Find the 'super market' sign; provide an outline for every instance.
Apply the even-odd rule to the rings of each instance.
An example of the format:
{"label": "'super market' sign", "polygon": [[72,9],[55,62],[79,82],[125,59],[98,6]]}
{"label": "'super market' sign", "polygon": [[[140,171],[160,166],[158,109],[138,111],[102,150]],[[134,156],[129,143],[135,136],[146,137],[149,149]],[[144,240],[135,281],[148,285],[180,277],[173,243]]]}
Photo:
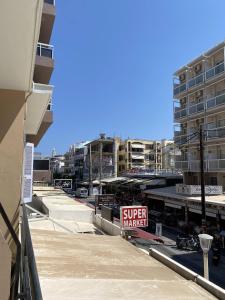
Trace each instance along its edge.
{"label": "'super market' sign", "polygon": [[124,206],[120,207],[120,220],[122,228],[124,229],[140,227],[147,227],[148,225],[148,207],[146,206]]}

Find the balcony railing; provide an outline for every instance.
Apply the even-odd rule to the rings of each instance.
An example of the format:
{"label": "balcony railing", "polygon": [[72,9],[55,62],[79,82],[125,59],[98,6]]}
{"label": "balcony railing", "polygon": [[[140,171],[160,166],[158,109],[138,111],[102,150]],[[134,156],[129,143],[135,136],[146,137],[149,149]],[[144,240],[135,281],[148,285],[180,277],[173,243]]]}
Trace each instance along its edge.
{"label": "balcony railing", "polygon": [[193,87],[203,83],[204,81],[204,73],[201,73],[201,74],[193,78],[188,81],[188,89],[191,89]]}
{"label": "balcony railing", "polygon": [[47,108],[48,111],[52,111],[53,103],[52,102],[52,98],[51,98]]}
{"label": "balcony railing", "polygon": [[[176,161],[175,164],[175,168],[181,170],[187,171],[191,171],[195,172],[196,171],[200,171],[200,160],[191,160],[189,161]],[[204,167],[205,171],[218,171],[225,170],[225,159],[209,159],[204,161]]]}
{"label": "balcony railing", "polygon": [[218,127],[214,129],[211,129],[207,130],[207,138],[209,139],[224,138],[225,136],[225,127]]}
{"label": "balcony railing", "polygon": [[181,93],[187,90],[187,88],[186,83],[181,83],[183,84],[176,84],[174,88],[174,95],[180,94]]}
{"label": "balcony railing", "polygon": [[225,94],[221,94],[221,95],[215,97],[208,100],[207,99],[206,105],[207,109],[210,109],[215,107],[218,106],[225,104]]}
{"label": "balcony railing", "polygon": [[37,48],[37,53],[35,53],[39,56],[47,57],[53,59],[54,55],[54,47],[51,45],[40,43],[38,43]]}
{"label": "balcony railing", "polygon": [[44,2],[48,4],[56,6],[55,5],[55,0],[44,0]]}
{"label": "balcony railing", "polygon": [[174,90],[173,88],[174,96],[175,96],[190,89],[211,79],[216,76],[220,75],[220,74],[224,73],[225,69],[224,65],[224,61],[219,64],[200,74],[195,77],[190,79],[187,83],[174,84]]}
{"label": "balcony railing", "polygon": [[188,110],[189,114],[190,115],[199,113],[205,110],[205,102],[200,102],[196,104],[190,106]]}
{"label": "balcony railing", "polygon": [[190,106],[187,108],[179,109],[181,108],[175,108],[174,117],[175,120],[178,120],[184,118],[184,117],[204,112],[204,110],[209,110],[216,107],[223,105],[225,105],[225,93],[220,95],[219,95],[210,99],[206,100]]}
{"label": "balcony railing", "polygon": [[177,108],[175,109],[174,118],[175,120],[183,118],[187,116],[187,109],[185,108],[186,109],[181,109]]}
{"label": "balcony railing", "polygon": [[221,63],[213,67],[205,72],[206,75],[205,76],[206,81],[210,79],[215,76],[219,75],[220,73],[224,72],[224,62]]}

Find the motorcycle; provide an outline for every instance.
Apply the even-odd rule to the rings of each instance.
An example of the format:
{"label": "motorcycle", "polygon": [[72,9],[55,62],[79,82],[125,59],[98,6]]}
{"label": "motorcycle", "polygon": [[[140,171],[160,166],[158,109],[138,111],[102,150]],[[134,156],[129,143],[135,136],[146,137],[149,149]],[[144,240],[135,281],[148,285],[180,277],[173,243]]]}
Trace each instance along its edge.
{"label": "motorcycle", "polygon": [[200,245],[198,237],[194,236],[190,236],[178,235],[176,241],[176,245],[178,249],[182,249],[186,250],[197,251],[200,249]]}
{"label": "motorcycle", "polygon": [[220,247],[217,246],[219,245],[213,245],[212,248],[212,253],[213,253],[212,257],[212,261],[215,266],[217,266],[220,260],[220,254],[221,256],[220,251]]}

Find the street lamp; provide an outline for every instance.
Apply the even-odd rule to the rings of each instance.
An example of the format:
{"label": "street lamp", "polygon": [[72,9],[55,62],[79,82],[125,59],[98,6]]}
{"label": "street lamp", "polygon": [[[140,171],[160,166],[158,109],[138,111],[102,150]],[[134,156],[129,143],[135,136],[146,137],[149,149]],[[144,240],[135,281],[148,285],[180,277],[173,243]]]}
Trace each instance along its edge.
{"label": "street lamp", "polygon": [[211,247],[212,242],[213,238],[213,237],[207,234],[199,234],[198,236],[200,241],[200,245],[203,252],[204,270],[204,277],[208,280],[209,280],[208,263],[208,253]]}

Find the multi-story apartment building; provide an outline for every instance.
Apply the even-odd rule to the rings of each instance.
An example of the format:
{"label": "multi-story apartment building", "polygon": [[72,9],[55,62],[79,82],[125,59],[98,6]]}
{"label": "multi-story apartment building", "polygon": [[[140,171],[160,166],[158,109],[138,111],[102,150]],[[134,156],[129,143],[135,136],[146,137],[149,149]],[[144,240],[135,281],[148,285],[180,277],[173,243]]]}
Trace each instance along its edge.
{"label": "multi-story apartment building", "polygon": [[166,170],[167,169],[171,170],[175,169],[175,162],[176,158],[180,157],[181,153],[181,151],[178,146],[177,147],[173,140],[168,140],[164,139],[161,141],[162,159],[162,169]]}
{"label": "multi-story apartment building", "polygon": [[[52,95],[52,86],[49,85],[49,81],[53,67],[53,51],[52,47],[48,45],[51,35],[55,14],[55,9],[54,2],[49,0],[18,1],[7,0],[0,3],[0,26],[1,46],[0,67],[1,71],[0,82],[0,102],[1,106],[0,115],[0,176],[1,204],[11,224],[16,235],[18,235],[21,197],[22,188],[23,166],[25,142],[33,142],[36,146],[52,121],[52,112],[48,110]],[[0,278],[0,283],[1,299],[9,299],[10,289],[11,284],[11,299],[16,299],[18,290],[16,288],[18,276],[15,270],[18,270],[18,251],[19,247],[10,233],[9,229],[1,217],[0,220],[0,259],[1,263]]]}
{"label": "multi-story apartment building", "polygon": [[63,175],[64,171],[65,160],[65,156],[64,155],[56,154],[54,155],[50,158],[50,168],[53,174],[53,176],[60,177]]}
{"label": "multi-story apartment building", "polygon": [[205,148],[204,152],[205,170],[205,181],[207,185],[219,185],[225,187],[225,79],[224,64],[225,42],[222,42],[206,52],[175,72],[174,95],[175,100],[174,111],[175,131],[175,141],[178,145],[182,145],[182,151],[180,159],[176,163],[176,168],[182,169],[184,173],[184,182],[188,185],[200,185],[200,175],[199,168],[200,164],[199,147],[199,134],[197,134],[201,124],[204,130],[204,142]]}
{"label": "multi-story apartment building", "polygon": [[76,145],[74,161],[75,176],[76,182],[79,182],[83,180],[84,178],[84,172],[87,156],[88,150],[88,146],[86,145],[90,142],[82,142]]}
{"label": "multi-story apartment building", "polygon": [[158,170],[162,168],[162,157],[161,142],[159,141],[148,140],[134,139],[128,139],[124,141],[120,140],[120,143],[118,153],[118,172],[120,173],[128,170],[137,169],[151,169],[153,170],[158,169]]}
{"label": "multi-story apartment building", "polygon": [[[88,150],[84,172],[84,179],[89,180],[91,175],[92,180],[104,178],[109,177],[116,177],[117,175],[118,148],[119,144],[119,139],[117,138],[108,137],[104,134],[100,134],[100,138],[92,141],[87,144]],[[91,169],[91,174],[89,173]],[[90,163],[91,160],[91,165]]]}
{"label": "multi-story apartment building", "polygon": [[65,159],[64,160],[64,175],[66,176],[70,176],[70,177],[75,175],[75,149],[76,149],[75,145],[71,145],[69,149],[64,155]]}

